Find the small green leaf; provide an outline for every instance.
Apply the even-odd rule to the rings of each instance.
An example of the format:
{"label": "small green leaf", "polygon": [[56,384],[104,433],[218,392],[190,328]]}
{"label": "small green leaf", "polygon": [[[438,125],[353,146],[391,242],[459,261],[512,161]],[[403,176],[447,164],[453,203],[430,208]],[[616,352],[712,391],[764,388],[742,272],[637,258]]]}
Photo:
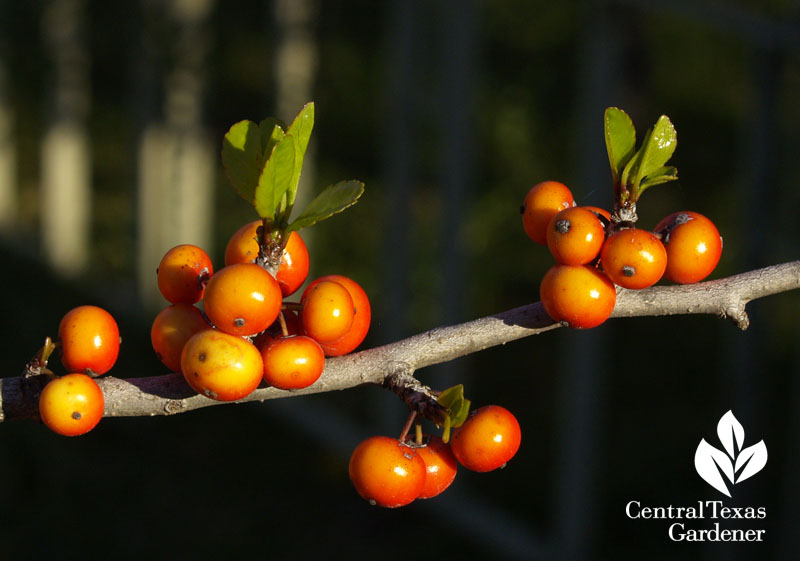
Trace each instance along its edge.
{"label": "small green leaf", "polygon": [[664,167],[675,151],[677,143],[676,130],[667,116],[662,115],[648,134],[639,151],[637,161],[633,170],[632,185],[638,186],[646,177],[650,176],[660,168]]}
{"label": "small green leaf", "polygon": [[641,192],[650,187],[678,179],[677,170],[674,166],[667,166],[657,169],[641,183],[639,189]]}
{"label": "small green leaf", "polygon": [[299,216],[288,226],[287,232],[299,230],[326,219],[356,203],[364,191],[364,183],[354,180],[346,180],[327,187],[309,203]]}
{"label": "small green leaf", "polygon": [[610,107],[605,110],[604,121],[604,127],[606,146],[614,181],[616,185],[623,170],[633,156],[635,148],[635,128],[629,116],[623,111],[615,107]]}
{"label": "small green leaf", "polygon": [[290,207],[294,204],[297,188],[302,170],[305,155],[314,124],[315,107],[313,102],[308,102],[298,114],[288,129],[287,134],[291,134],[295,140],[295,167],[289,190],[287,191],[288,205]]}
{"label": "small green leaf", "polygon": [[259,124],[259,129],[262,149],[264,154],[270,154],[279,141],[283,139],[286,134],[286,124],[275,118],[268,118],[263,120]]}
{"label": "small green leaf", "polygon": [[470,411],[471,401],[465,398],[456,403],[451,410],[450,416],[451,418],[451,424],[454,428],[459,427],[467,420]]}
{"label": "small green leaf", "polygon": [[263,154],[258,126],[251,121],[246,120],[234,124],[226,134],[223,141],[222,160],[226,175],[234,188],[240,196],[252,204],[254,200],[254,194],[263,166]]}
{"label": "small green leaf", "polygon": [[450,409],[454,403],[460,399],[463,399],[464,393],[463,388],[463,384],[459,384],[443,390],[437,399],[437,400],[440,405],[446,409]]}
{"label": "small green leaf", "polygon": [[294,140],[291,135],[287,135],[274,146],[259,178],[254,195],[254,202],[255,210],[261,218],[273,220],[283,197],[289,187],[294,169]]}

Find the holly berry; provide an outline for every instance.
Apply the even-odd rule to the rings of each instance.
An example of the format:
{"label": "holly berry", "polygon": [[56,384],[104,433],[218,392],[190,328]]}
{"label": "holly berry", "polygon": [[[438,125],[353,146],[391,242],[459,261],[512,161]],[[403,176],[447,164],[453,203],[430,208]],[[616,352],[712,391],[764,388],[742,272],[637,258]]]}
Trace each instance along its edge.
{"label": "holly berry", "polygon": [[614,283],[625,288],[634,289],[642,289],[653,285],[662,277],[667,265],[667,253],[661,241],[651,232],[635,228],[631,228],[618,231],[608,237],[601,252],[600,262],[604,271]]}
{"label": "holly berry", "polygon": [[215,329],[208,329],[192,336],[184,346],[181,357],[181,370],[186,380],[194,390],[210,398],[222,401],[233,401],[249,395],[261,383],[263,372],[263,363],[261,355],[254,345],[246,339],[225,333]]}
{"label": "holly berry", "polygon": [[426,476],[426,465],[416,449],[393,438],[382,436],[373,436],[361,442],[354,451],[349,462],[349,476],[357,492],[370,503],[384,507],[393,508],[407,505],[416,499],[422,491]]}
{"label": "holly berry", "polygon": [[63,316],[59,326],[59,337],[61,344],[61,359],[64,366],[70,372],[87,372],[98,375],[108,372],[114,365],[118,357],[120,346],[120,338],[118,326],[112,315],[102,308],[95,306],[85,305],[73,309]]}
{"label": "holly berry", "polygon": [[552,217],[561,210],[574,206],[574,201],[571,191],[562,183],[555,181],[544,181],[533,186],[525,197],[521,209],[523,226],[526,233],[534,242],[543,245],[547,245],[547,227]]}
{"label": "holly berry", "polygon": [[723,245],[722,239],[717,228],[712,221],[703,215],[692,211],[680,211],[661,219],[654,231],[660,236],[667,253],[667,263],[664,275],[670,281],[682,284],[687,284],[701,281],[713,271],[719,261]]}
{"label": "holly berry", "polygon": [[426,435],[427,445],[417,448],[417,452],[422,458],[426,467],[426,473],[425,482],[422,490],[417,498],[425,499],[434,497],[440,494],[451,485],[456,476],[458,464],[450,446],[442,441],[441,437]]}
{"label": "holly berry", "polygon": [[198,302],[203,296],[205,285],[214,272],[210,257],[202,248],[189,244],[183,244],[170,249],[163,257],[157,270],[157,280],[159,289],[166,300],[173,304],[180,303],[192,304]]}
{"label": "holly berry", "polygon": [[519,424],[514,415],[505,408],[495,405],[488,405],[480,408],[473,412],[464,424],[454,430],[451,441],[451,448],[456,458],[461,465],[470,470],[480,472],[487,472],[504,466],[516,453],[519,448],[521,440],[521,432]]}
{"label": "holly berry", "polygon": [[325,360],[324,352],[318,343],[310,337],[300,335],[276,338],[267,341],[260,349],[264,367],[263,374],[264,379],[269,385],[281,389],[298,389],[307,387],[314,383],[320,376],[324,368]]}
{"label": "holly berry", "polygon": [[296,292],[305,281],[308,275],[310,265],[309,260],[309,256],[307,248],[299,233],[292,231],[284,248],[280,265],[276,275],[276,279],[280,286],[283,296],[286,297]]}
{"label": "holly berry", "polygon": [[192,305],[180,303],[172,305],[162,310],[156,317],[151,328],[151,342],[155,352],[161,362],[174,372],[180,372],[181,352],[186,342],[196,333],[211,328],[199,309]]}
{"label": "holly berry", "polygon": [[238,263],[224,268],[212,277],[207,286],[204,299],[204,309],[210,321],[219,329],[227,333],[240,336],[254,335],[264,330],[272,324],[278,316],[282,301],[280,288],[274,277],[258,265],[249,263]]}
{"label": "holly berry", "polygon": [[[309,269],[309,256],[307,248],[299,233],[292,231],[289,236],[282,254],[281,262],[276,277],[284,297],[291,295],[305,282]],[[225,250],[225,262],[226,266],[237,263],[253,263],[258,255],[259,251],[258,228],[263,224],[259,219],[244,225],[230,238]]]}
{"label": "holly berry", "polygon": [[573,207],[559,212],[549,221],[546,234],[548,247],[555,260],[559,263],[570,265],[583,265],[591,262],[598,256],[605,240],[605,227],[596,213],[585,207]]}
{"label": "holly berry", "polygon": [[325,280],[313,284],[305,290],[301,299],[301,320],[304,333],[322,344],[334,343],[346,335],[352,326],[356,312],[352,297],[346,288],[337,282]]}
{"label": "holly berry", "polygon": [[75,436],[85,434],[95,427],[103,416],[104,408],[104,395],[97,383],[90,377],[81,373],[72,373],[52,380],[43,388],[39,400],[39,413],[44,424],[56,433],[67,436]]}
{"label": "holly berry", "polygon": [[342,275],[334,274],[321,277],[312,282],[309,287],[323,281],[333,281],[342,285],[348,292],[352,299],[354,307],[354,315],[352,325],[345,335],[332,343],[320,343],[326,356],[340,356],[350,353],[362,343],[368,332],[371,320],[371,308],[368,296],[362,287],[356,282],[350,278]]}
{"label": "holly berry", "polygon": [[555,321],[565,321],[571,328],[590,328],[601,324],[612,314],[616,301],[616,290],[612,282],[604,273],[589,265],[574,266],[557,264],[548,270],[540,284],[540,300],[548,315]]}
{"label": "holly berry", "polygon": [[254,263],[259,253],[258,229],[262,224],[262,220],[257,220],[248,223],[239,228],[231,237],[226,246],[224,261],[226,266],[238,263]]}

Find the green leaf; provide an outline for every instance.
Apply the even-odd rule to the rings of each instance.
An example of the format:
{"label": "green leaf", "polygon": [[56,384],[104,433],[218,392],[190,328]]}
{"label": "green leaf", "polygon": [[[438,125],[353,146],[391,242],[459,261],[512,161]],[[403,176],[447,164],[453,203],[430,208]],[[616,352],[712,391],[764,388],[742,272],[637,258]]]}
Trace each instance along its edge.
{"label": "green leaf", "polygon": [[226,134],[223,141],[222,160],[226,175],[234,188],[240,196],[252,204],[254,200],[255,189],[258,184],[263,165],[263,154],[259,127],[251,121],[246,120],[234,124]]}
{"label": "green leaf", "polygon": [[455,404],[451,410],[450,416],[451,418],[451,425],[455,428],[461,426],[466,421],[470,411],[471,401],[464,398]]}
{"label": "green leaf", "polygon": [[615,107],[610,107],[605,110],[604,121],[604,128],[606,145],[614,182],[617,184],[622,171],[629,162],[634,153],[635,147],[635,128],[629,116],[623,111]]}
{"label": "green leaf", "polygon": [[356,203],[364,191],[364,183],[354,180],[346,180],[327,187],[307,205],[303,211],[288,227],[287,232],[299,230],[326,219]]}
{"label": "green leaf", "polygon": [[639,151],[632,172],[632,185],[637,186],[646,178],[664,166],[674,153],[677,143],[676,130],[667,116],[662,115],[648,134]]}
{"label": "green leaf", "polygon": [[263,120],[259,124],[259,129],[262,149],[264,154],[270,154],[279,141],[283,139],[286,134],[286,124],[275,118],[268,118]]}
{"label": "green leaf", "polygon": [[314,124],[315,107],[313,102],[308,102],[298,114],[288,129],[287,134],[291,134],[295,140],[295,167],[289,190],[287,192],[287,202],[289,207],[293,206],[296,196],[297,188],[302,170],[305,155]]}
{"label": "green leaf", "polygon": [[449,410],[455,402],[459,400],[463,400],[464,395],[463,384],[459,384],[443,390],[437,399],[437,400],[440,405]]}
{"label": "green leaf", "polygon": [[639,189],[641,192],[650,187],[678,179],[677,170],[674,166],[667,166],[657,169],[641,183]]}
{"label": "green leaf", "polygon": [[289,187],[294,170],[295,157],[294,140],[291,135],[287,135],[276,144],[271,153],[258,180],[258,184],[255,190],[254,201],[255,210],[261,218],[273,220],[281,202]]}

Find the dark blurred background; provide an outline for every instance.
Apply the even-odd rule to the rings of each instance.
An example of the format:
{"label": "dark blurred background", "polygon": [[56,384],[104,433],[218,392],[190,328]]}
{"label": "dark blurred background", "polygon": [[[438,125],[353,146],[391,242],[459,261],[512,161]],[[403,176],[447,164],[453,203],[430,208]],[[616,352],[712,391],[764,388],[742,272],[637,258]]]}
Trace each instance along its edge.
{"label": "dark blurred background", "polygon": [[[800,178],[800,3],[788,0],[634,0],[575,2],[476,1],[150,0],[116,2],[0,0],[0,257],[3,273],[2,376],[16,376],[69,308],[88,303],[104,306],[118,317],[124,342],[115,377],[164,374],[149,345],[149,325],[163,303],[155,288],[155,269],[163,251],[180,242],[205,246],[219,268],[227,238],[255,214],[228,186],[220,167],[221,137],[234,122],[274,115],[288,121],[309,99],[316,101],[316,125],[301,187],[307,196],[340,179],[359,178],[368,186],[360,204],[308,232],[313,277],[340,272],[361,282],[373,301],[374,324],[364,347],[384,344],[440,325],[458,323],[538,300],[538,282],[552,261],[546,250],[526,239],[517,210],[530,185],[549,178],[567,182],[579,203],[611,206],[611,186],[602,133],[602,110],[612,104],[629,112],[641,135],[662,113],[670,116],[678,132],[679,181],[649,190],[640,206],[640,225],[648,227],[675,210],[696,210],[715,219],[726,243],[715,278],[798,258]],[[375,388],[255,404],[215,407],[170,418],[105,419],[90,435],[62,438],[31,421],[0,424],[0,541],[3,559],[179,559],[340,557],[394,559],[799,559],[800,335],[798,293],[785,293],[750,304],[752,327],[743,333],[724,320],[693,316],[615,320],[588,332],[558,330],[418,372],[420,379],[440,389],[462,381],[475,406],[498,402],[516,413],[524,430],[521,451],[505,470],[490,474],[461,473],[443,496],[396,510],[373,509],[353,492],[347,474],[348,455],[359,441],[373,434],[399,434],[407,412],[395,397]],[[766,506],[767,519],[740,525],[768,530],[763,544],[672,543],[667,536],[668,521],[628,520],[624,505],[685,506],[723,498],[727,506]],[[730,408],[745,428],[745,445],[764,439],[770,458],[762,473],[736,486],[729,500],[699,479],[692,462],[701,437],[718,446],[716,422]],[[686,526],[710,528],[710,520]]]}

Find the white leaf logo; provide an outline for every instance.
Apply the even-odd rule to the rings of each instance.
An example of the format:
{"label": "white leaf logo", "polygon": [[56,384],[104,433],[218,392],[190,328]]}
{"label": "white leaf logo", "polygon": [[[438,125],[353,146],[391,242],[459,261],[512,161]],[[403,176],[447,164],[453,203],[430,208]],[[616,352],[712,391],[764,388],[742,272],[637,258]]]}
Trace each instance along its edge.
{"label": "white leaf logo", "polygon": [[701,439],[695,454],[695,467],[699,475],[710,485],[727,496],[732,497],[723,475],[733,485],[751,477],[760,471],[766,464],[768,456],[766,446],[763,440],[754,445],[743,449],[744,443],[744,428],[729,409],[720,420],[717,426],[717,434],[725,452],[709,444],[705,439]]}

